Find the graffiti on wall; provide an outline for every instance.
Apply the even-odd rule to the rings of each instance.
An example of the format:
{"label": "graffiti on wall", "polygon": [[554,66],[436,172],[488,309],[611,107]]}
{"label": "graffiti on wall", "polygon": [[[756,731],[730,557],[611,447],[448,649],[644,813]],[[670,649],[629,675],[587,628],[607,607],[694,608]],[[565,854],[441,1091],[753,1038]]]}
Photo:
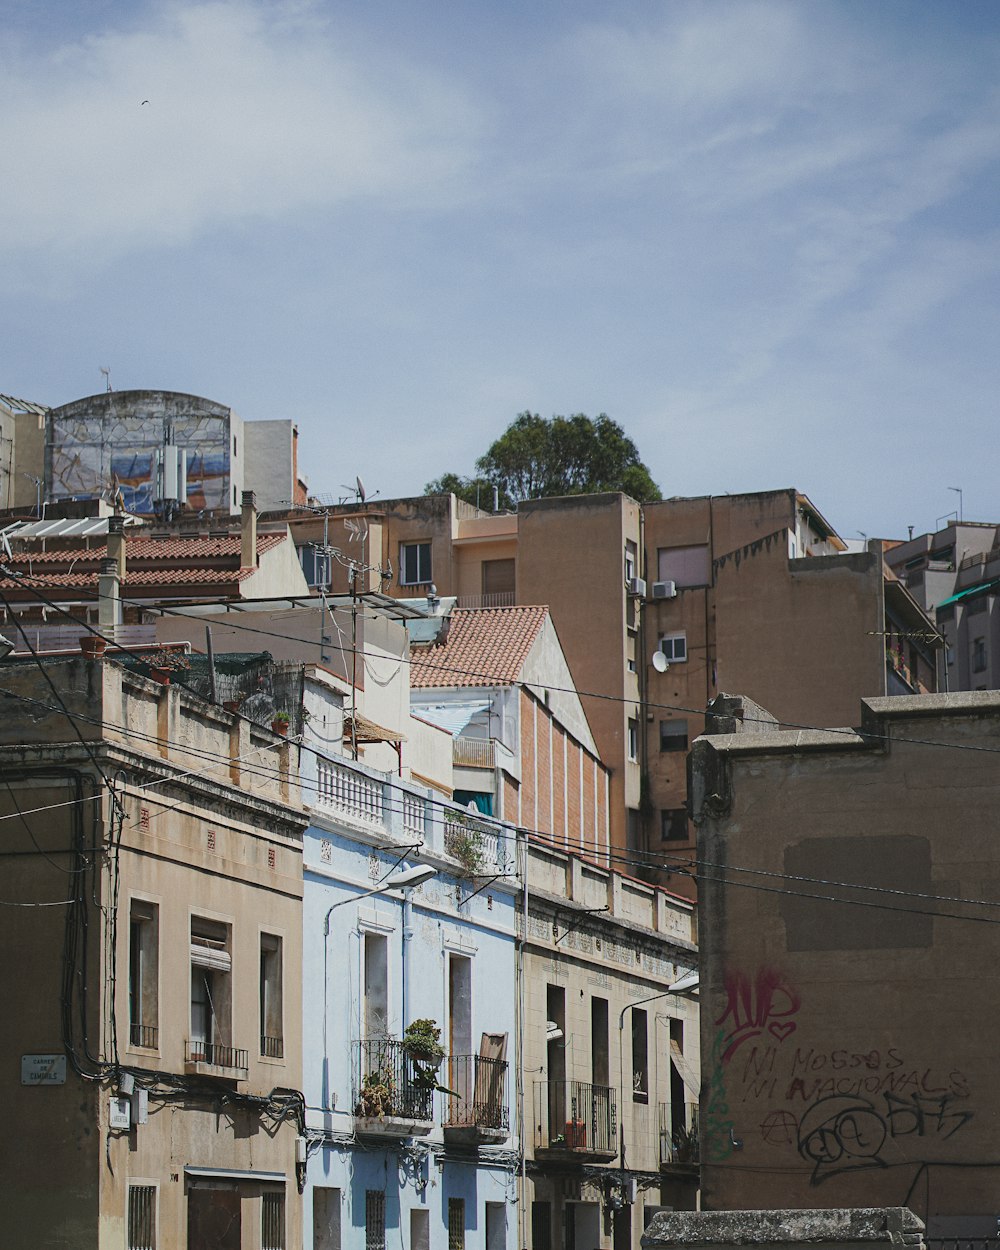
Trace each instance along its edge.
{"label": "graffiti on wall", "polygon": [[946,1072],[912,1061],[901,1046],[882,1049],[816,1048],[789,1041],[799,1032],[801,996],[780,970],[765,965],[752,973],[732,970],[725,977],[725,1007],[716,1020],[706,1085],[703,1156],[707,1162],[722,1162],[738,1148],[737,1123],[743,1133],[753,1124],[764,1146],[794,1151],[811,1166],[814,1186],[845,1172],[886,1166],[885,1151],[896,1139],[917,1137],[943,1143],[959,1133],[973,1117],[968,1079],[957,1069]]}

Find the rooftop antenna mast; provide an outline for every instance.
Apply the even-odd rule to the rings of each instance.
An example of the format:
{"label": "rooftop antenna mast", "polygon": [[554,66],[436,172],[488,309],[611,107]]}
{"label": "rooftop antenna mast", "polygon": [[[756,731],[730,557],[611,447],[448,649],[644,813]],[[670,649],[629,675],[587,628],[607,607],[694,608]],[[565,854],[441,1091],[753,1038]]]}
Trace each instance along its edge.
{"label": "rooftop antenna mast", "polygon": [[112,393],[112,387],[110,379],[110,367],[106,366],[100,366],[100,373],[104,376],[106,384],[106,393]]}

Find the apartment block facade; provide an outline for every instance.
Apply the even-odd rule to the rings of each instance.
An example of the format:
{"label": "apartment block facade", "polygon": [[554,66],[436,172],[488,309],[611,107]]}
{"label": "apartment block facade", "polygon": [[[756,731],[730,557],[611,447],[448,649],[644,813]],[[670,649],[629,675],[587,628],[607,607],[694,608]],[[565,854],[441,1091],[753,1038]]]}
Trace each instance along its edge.
{"label": "apartment block facade", "polygon": [[688,811],[686,760],[688,747],[704,726],[704,708],[720,691],[737,690],[757,699],[788,724],[847,725],[863,696],[936,690],[936,631],[905,584],[883,563],[881,543],[852,552],[807,496],[791,489],[747,494],[670,499],[641,506],[620,493],[522,502],[516,515],[488,515],[451,496],[379,502],[365,509],[332,509],[328,516],[289,520],[297,545],[316,541],[321,530],[332,544],[345,544],[363,528],[367,572],[391,595],[454,597],[458,607],[547,604],[602,762],[609,770],[610,845],[637,869],[690,893],[694,842]]}
{"label": "apartment block facade", "polygon": [[302,1240],[296,1144],[305,1126],[301,1094],[301,855],[304,820],[294,796],[294,762],[286,742],[181,690],[129,672],[115,663],[78,657],[4,662],[7,713],[1,731],[6,899],[18,903],[0,911],[5,949],[19,962],[19,976],[8,978],[0,1041],[5,1071],[9,1131],[0,1150],[5,1237],[11,1245],[98,1247],[186,1246],[190,1250],[282,1250]]}
{"label": "apartment block facade", "polygon": [[527,1189],[524,1196],[527,1239],[519,1243],[534,1250],[625,1250],[636,1245],[647,1222],[662,1206],[692,1210],[697,1203],[699,1050],[697,1002],[669,991],[697,966],[695,907],[687,900],[534,839],[527,849],[528,893],[524,935],[523,1087]]}
{"label": "apartment block facade", "polygon": [[[308,1159],[305,1170],[306,1244],[314,1250],[383,1250],[394,1245],[515,1250],[520,1242],[516,1201],[519,1142],[516,913],[522,882],[517,835],[510,825],[473,817],[464,807],[443,801],[431,791],[336,755],[311,755],[302,772],[312,820],[305,841],[304,944],[304,1066]],[[413,1051],[412,1029],[437,1030],[438,1054]],[[307,692],[311,724],[322,722],[327,691],[317,686]]]}

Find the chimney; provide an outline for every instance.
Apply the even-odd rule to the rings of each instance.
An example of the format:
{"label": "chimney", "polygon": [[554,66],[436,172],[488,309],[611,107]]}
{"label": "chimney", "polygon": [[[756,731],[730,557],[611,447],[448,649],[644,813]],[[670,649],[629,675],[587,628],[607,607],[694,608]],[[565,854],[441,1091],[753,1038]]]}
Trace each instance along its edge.
{"label": "chimney", "polygon": [[125,520],[122,515],[113,515],[108,517],[107,554],[107,558],[115,562],[119,579],[123,580],[126,574],[126,549],[124,528]]}
{"label": "chimney", "polygon": [[244,490],[242,494],[241,533],[241,568],[256,568],[258,563],[257,552],[257,514],[255,498],[255,493],[251,490]]}
{"label": "chimney", "polygon": [[120,597],[120,579],[119,566],[115,559],[107,558],[101,561],[98,583],[99,604],[98,613],[98,625],[101,630],[110,629],[122,624],[122,607]]}

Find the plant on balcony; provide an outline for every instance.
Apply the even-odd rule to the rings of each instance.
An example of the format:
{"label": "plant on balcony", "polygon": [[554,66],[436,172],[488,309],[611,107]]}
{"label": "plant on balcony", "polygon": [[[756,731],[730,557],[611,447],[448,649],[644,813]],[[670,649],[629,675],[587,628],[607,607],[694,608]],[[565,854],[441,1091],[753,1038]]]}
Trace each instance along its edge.
{"label": "plant on balcony", "polygon": [[362,1080],[361,1088],[354,1114],[367,1118],[382,1118],[387,1115],[391,1115],[396,1102],[396,1091],[394,1079],[388,1072],[376,1069],[365,1074]]}
{"label": "plant on balcony", "polygon": [[457,860],[468,873],[475,874],[483,867],[485,848],[483,835],[480,828],[456,814],[449,814],[449,826],[446,832],[445,846],[448,853]]}
{"label": "plant on balcony", "polygon": [[425,1064],[437,1066],[446,1053],[440,1041],[441,1029],[432,1019],[424,1018],[412,1021],[405,1029],[402,1038],[402,1045],[405,1052],[411,1059]]}

